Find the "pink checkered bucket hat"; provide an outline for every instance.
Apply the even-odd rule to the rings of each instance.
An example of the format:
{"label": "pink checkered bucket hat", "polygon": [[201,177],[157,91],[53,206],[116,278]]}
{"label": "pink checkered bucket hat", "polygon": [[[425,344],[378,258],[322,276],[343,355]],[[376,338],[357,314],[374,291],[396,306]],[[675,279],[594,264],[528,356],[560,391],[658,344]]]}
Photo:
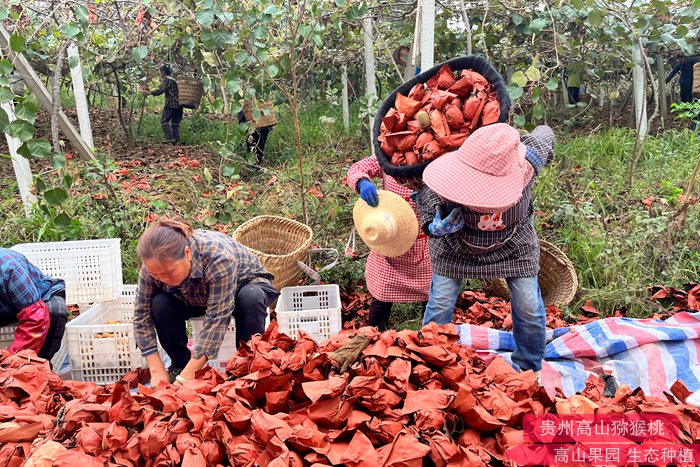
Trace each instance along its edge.
{"label": "pink checkered bucket hat", "polygon": [[425,184],[441,197],[480,212],[502,212],[517,204],[533,174],[533,168],[526,158],[526,147],[520,140],[519,131],[505,123],[495,123],[478,129],[464,142],[460,148],[435,160],[425,168],[423,179]]}

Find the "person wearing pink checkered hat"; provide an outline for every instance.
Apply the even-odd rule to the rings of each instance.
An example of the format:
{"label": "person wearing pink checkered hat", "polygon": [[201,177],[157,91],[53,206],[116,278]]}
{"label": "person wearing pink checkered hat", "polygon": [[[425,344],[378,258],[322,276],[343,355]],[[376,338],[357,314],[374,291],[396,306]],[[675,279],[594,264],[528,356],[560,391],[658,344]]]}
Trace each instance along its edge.
{"label": "person wearing pink checkered hat", "polygon": [[511,299],[515,348],[510,362],[516,369],[540,371],[545,347],[546,313],[538,283],[540,246],[535,230],[532,190],[537,173],[554,158],[554,132],[547,126],[540,126],[522,137],[516,129],[503,122],[478,128],[456,151],[443,155],[427,166],[423,175],[424,186],[415,196],[421,219],[421,227],[427,235],[433,272],[428,303],[422,325],[432,322],[443,324],[452,322],[454,308],[463,278],[489,279],[506,278]]}

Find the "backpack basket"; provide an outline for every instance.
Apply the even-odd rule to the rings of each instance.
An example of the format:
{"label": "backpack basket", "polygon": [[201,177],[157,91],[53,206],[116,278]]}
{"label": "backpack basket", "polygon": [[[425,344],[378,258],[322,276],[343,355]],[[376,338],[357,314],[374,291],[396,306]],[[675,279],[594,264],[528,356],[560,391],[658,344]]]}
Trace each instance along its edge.
{"label": "backpack basket", "polygon": [[[555,305],[557,306],[568,305],[574,298],[578,288],[578,281],[577,274],[573,265],[566,255],[554,245],[540,239],[540,270],[538,276],[539,285],[545,306]],[[509,300],[509,293],[506,281],[502,279],[496,279],[490,283],[490,292],[494,295]]]}
{"label": "backpack basket", "polygon": [[700,98],[700,60],[693,65],[692,97],[696,98]]}
{"label": "backpack basket", "polygon": [[[274,111],[274,107],[271,101],[257,103],[247,98],[243,103],[242,111],[247,122],[248,122],[257,128],[271,127],[277,124],[277,119]],[[256,109],[259,113],[259,117],[255,119]]]}
{"label": "backpack basket", "polygon": [[178,100],[180,105],[185,108],[196,109],[200,104],[201,99],[203,95],[203,87],[202,82],[199,78],[190,76],[184,76],[182,77],[178,77],[176,81],[178,89]]}
{"label": "backpack basket", "polygon": [[383,118],[394,105],[397,94],[408,95],[409,91],[418,83],[425,83],[436,74],[444,65],[448,64],[453,72],[465,69],[470,69],[482,75],[494,87],[500,106],[500,113],[498,122],[503,122],[507,120],[510,108],[510,100],[506,85],[502,77],[494,67],[483,57],[476,55],[471,55],[449,60],[421,73],[409,81],[404,83],[391,93],[376,113],[373,129],[373,142],[377,159],[384,173],[396,179],[401,183],[405,183],[422,179],[423,171],[432,160],[426,161],[413,165],[393,165],[389,156],[384,152],[378,139]]}

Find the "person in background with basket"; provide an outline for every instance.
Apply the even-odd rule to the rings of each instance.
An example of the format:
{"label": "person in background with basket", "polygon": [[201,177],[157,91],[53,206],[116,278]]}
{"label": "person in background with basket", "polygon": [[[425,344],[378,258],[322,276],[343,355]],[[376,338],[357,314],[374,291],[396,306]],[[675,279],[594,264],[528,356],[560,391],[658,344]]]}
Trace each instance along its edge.
{"label": "person in background with basket", "polygon": [[[682,54],[673,68],[666,78],[666,84],[674,78],[676,74],[680,74],[679,77],[680,99],[681,103],[689,103],[694,101],[693,91],[700,92],[700,82],[694,82],[695,67],[700,61],[700,57],[688,57]],[[696,123],[691,121],[691,130],[695,131],[696,127]]]}
{"label": "person in background with basket", "polygon": [[[190,379],[205,365],[208,359],[216,359],[231,318],[235,319],[236,343],[249,340],[252,335],[263,332],[268,307],[280,294],[272,285],[273,275],[266,271],[255,254],[228,236],[218,232],[195,230],[180,219],[164,217],[147,229],[139,241],[137,251],[142,263],[136,297],[133,323],[137,345],[146,359],[151,373],[151,385]],[[201,338],[197,343],[192,354],[187,346],[186,320],[204,316]],[[170,369],[166,370],[157,350],[156,337],[172,361]]]}
{"label": "person in background with basket", "polygon": [[[424,309],[427,302],[431,276],[431,270],[427,239],[424,234],[409,240],[410,249],[397,256],[394,250],[401,243],[394,239],[386,244],[371,242],[363,230],[374,227],[364,222],[364,228],[358,227],[359,234],[371,249],[366,265],[366,281],[368,289],[373,298],[369,312],[369,325],[378,327],[382,332],[387,328],[393,303],[422,302]],[[347,182],[351,189],[355,190],[370,209],[384,208],[383,201],[371,179],[383,177],[383,188],[387,191],[409,201],[416,217],[418,216],[415,205],[408,197],[413,191],[401,185],[393,178],[383,173],[375,156],[371,156],[354,163],[348,171]]]}
{"label": "person in background with basket", "polygon": [[688,57],[682,54],[673,68],[666,78],[665,82],[668,83],[674,78],[676,74],[679,74],[680,100],[682,102],[691,102],[694,100],[693,95],[693,90],[694,84],[693,75],[694,65],[700,61],[700,57]]}
{"label": "person in background with basket", "polygon": [[521,370],[540,370],[545,347],[546,312],[538,282],[540,248],[534,225],[534,212],[532,190],[536,176],[554,157],[554,134],[548,126],[540,126],[521,138],[517,130],[505,123],[496,123],[479,128],[456,150],[440,157],[426,167],[423,176],[424,186],[416,195],[423,230],[429,237],[430,256],[433,270],[429,301],[422,325],[432,322],[443,324],[452,322],[455,305],[463,278],[492,279],[505,277],[511,298],[513,329],[515,348],[511,358],[513,366]]}
{"label": "person in background with basket", "polygon": [[7,350],[12,353],[24,350],[31,350],[37,353],[39,357],[50,360],[60,348],[68,316],[65,298],[65,284],[63,280],[50,278],[44,274],[23,255],[10,249],[0,248],[0,326],[17,323],[13,342]]}
{"label": "person in background with basket", "polygon": [[165,138],[166,143],[178,144],[180,141],[180,126],[183,116],[183,109],[179,102],[178,84],[173,77],[171,68],[167,65],[163,65],[159,69],[161,77],[161,86],[152,92],[144,88],[141,92],[144,96],[164,94],[165,98],[164,106],[161,117],[161,124]]}

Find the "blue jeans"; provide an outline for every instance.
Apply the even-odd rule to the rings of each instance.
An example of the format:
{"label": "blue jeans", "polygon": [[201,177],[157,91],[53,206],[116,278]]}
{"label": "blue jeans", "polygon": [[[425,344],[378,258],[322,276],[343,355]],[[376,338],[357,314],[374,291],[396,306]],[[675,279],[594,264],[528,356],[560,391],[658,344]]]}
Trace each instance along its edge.
{"label": "blue jeans", "polygon": [[[511,278],[507,280],[511,301],[513,328],[513,334],[515,342],[515,349],[511,357],[512,362],[521,370],[532,370],[537,371],[541,369],[541,362],[544,355],[546,336],[546,313],[539,286],[537,276],[525,278]],[[455,304],[460,290],[461,279],[453,279],[433,274],[431,282],[429,298],[423,321],[423,327],[432,321],[438,324],[452,323]]]}

